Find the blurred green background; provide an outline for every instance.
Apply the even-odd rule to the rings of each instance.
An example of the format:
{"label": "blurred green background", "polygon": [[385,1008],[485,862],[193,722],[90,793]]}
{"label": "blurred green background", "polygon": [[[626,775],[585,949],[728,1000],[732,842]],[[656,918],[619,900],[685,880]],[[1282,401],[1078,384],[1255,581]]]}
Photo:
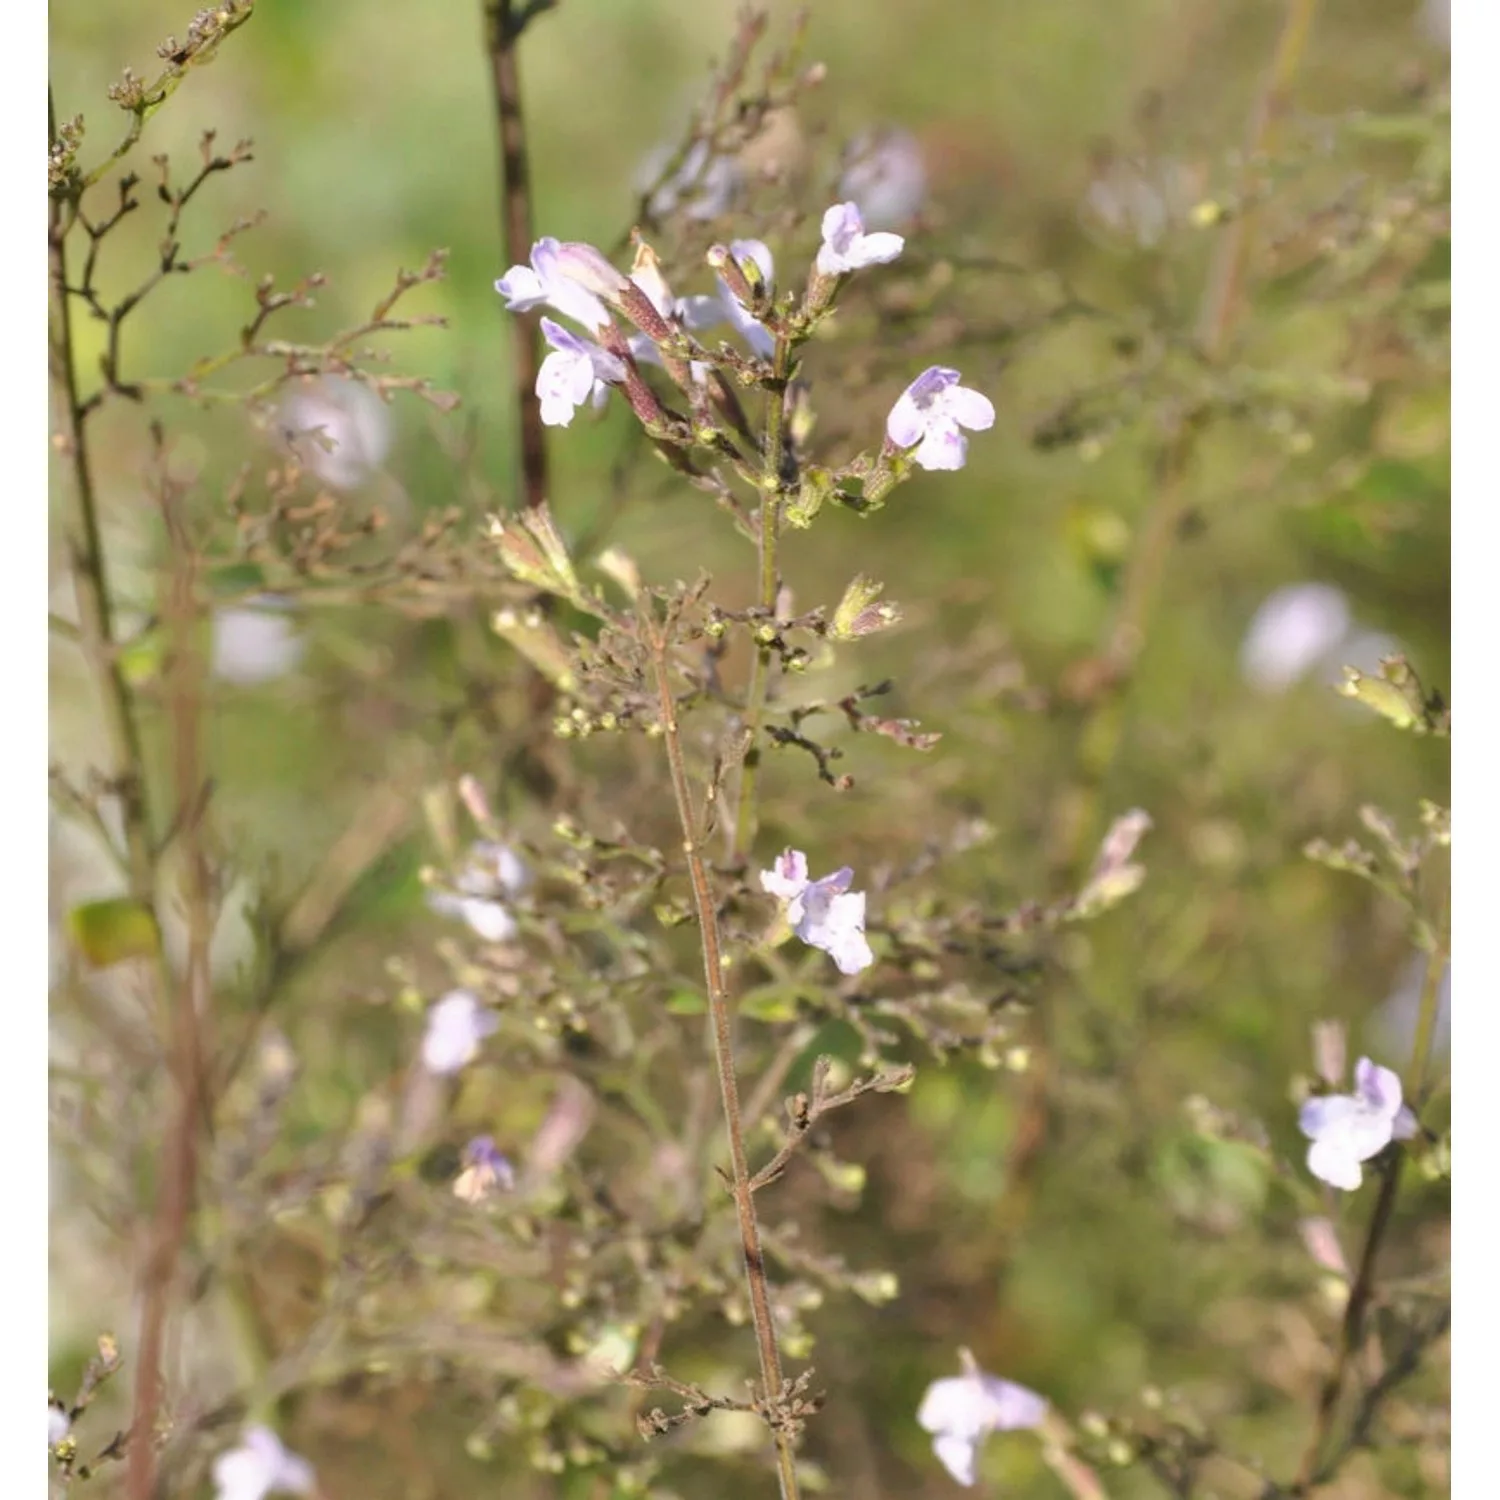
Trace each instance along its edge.
{"label": "blurred green background", "polygon": [[[1261,601],[1283,585],[1321,579],[1342,588],[1358,626],[1399,641],[1431,686],[1448,683],[1447,373],[1441,357],[1381,333],[1366,283],[1342,300],[1260,272],[1232,354],[1262,369],[1365,381],[1363,400],[1326,403],[1296,429],[1226,422],[1201,443],[1101,807],[1151,811],[1143,891],[1065,945],[1040,1000],[1057,1054],[1046,1141],[1023,1210],[1006,1196],[1006,1163],[1026,1082],[965,1062],[924,1068],[909,1101],[867,1100],[836,1123],[838,1155],[870,1172],[859,1211],[825,1213],[818,1233],[857,1265],[896,1269],[903,1294],[881,1310],[836,1297],[815,1318],[818,1375],[832,1397],[808,1444],[844,1495],[941,1495],[952,1490],[912,1417],[926,1381],[954,1372],[958,1344],[1066,1410],[1129,1408],[1145,1384],[1178,1389],[1281,1472],[1299,1453],[1319,1346],[1336,1326],[1292,1227],[1292,1198],[1235,1148],[1204,1142],[1182,1108],[1189,1094],[1266,1123],[1274,1149],[1300,1163],[1290,1077],[1309,1070],[1308,1027],[1321,1016],[1348,1020],[1352,1047],[1401,1066],[1401,1026],[1380,1008],[1409,979],[1410,935],[1372,889],[1305,860],[1303,843],[1357,833],[1356,809],[1373,801],[1414,827],[1417,796],[1447,800],[1447,743],[1401,736],[1334,696],[1316,670],[1283,692],[1258,691],[1241,673],[1240,648]],[[982,817],[997,833],[944,878],[999,911],[1050,893],[1056,810],[1082,713],[1060,689],[1108,628],[1124,559],[1153,504],[1161,415],[1150,399],[1112,441],[1048,446],[1036,434],[1066,396],[1120,373],[1114,329],[1190,329],[1215,238],[1188,210],[1224,194],[1284,16],[1269,0],[885,0],[813,5],[805,57],[828,66],[800,121],[798,190],[813,207],[833,201],[838,141],[873,127],[911,131],[927,169],[926,227],[906,226],[913,255],[957,254],[951,358],[876,299],[851,305],[839,339],[809,356],[814,399],[842,453],[873,440],[891,399],[927,362],[957,363],[1000,413],[960,476],[922,475],[875,519],[828,514],[787,560],[799,604],[834,599],[855,567],[884,580],[908,622],[859,658],[861,679],[897,678],[896,706],[946,737],[927,760],[861,742],[849,751],[856,789],[816,802],[820,847],[861,869],[914,856],[936,820]],[[148,126],[144,149],[189,161],[203,129],[255,140],[255,161],[210,185],[187,233],[190,250],[242,215],[269,213],[235,248],[250,273],[330,278],[300,326],[327,331],[358,321],[404,267],[446,246],[449,276],[411,304],[450,323],[393,340],[394,366],[462,394],[453,418],[399,397],[377,497],[408,517],[457,503],[482,519],[475,493],[455,493],[439,430],[472,436],[477,474],[502,505],[514,494],[509,324],[491,284],[500,272],[493,112],[477,4],[260,0],[254,17]],[[481,631],[355,610],[306,616],[307,655],[294,676],[222,691],[209,732],[221,821],[244,868],[273,853],[293,872],[313,866],[394,761],[431,780],[481,765],[485,746],[459,712],[465,675],[506,654]],[[521,51],[539,232],[613,246],[629,227],[644,161],[680,133],[735,20],[728,0],[566,0],[531,29]],[[423,846],[395,890],[298,982],[303,1003],[284,1024],[305,1069],[295,1113],[307,1138],[346,1124],[353,1102],[410,1050],[413,1022],[390,1014],[387,957],[433,941],[414,872]],[[464,1457],[465,1420],[434,1390],[310,1406],[286,1439],[314,1460],[330,1495],[608,1494],[581,1479],[545,1480]],[[620,407],[550,437],[554,510],[575,536],[604,518],[651,578],[716,572],[731,596],[749,597],[751,558],[710,505],[642,474],[616,515],[603,477],[630,433]],[[1356,111],[1420,117],[1446,78],[1447,54],[1413,0],[1345,0],[1319,7],[1285,137],[1315,159],[1316,124]],[[126,64],[151,77],[156,44],[189,16],[156,0],[109,8],[61,0],[50,9],[51,77],[60,116],[84,113],[91,161],[119,127],[104,90]],[[128,1332],[130,1297],[75,1171],[54,1199],[53,1379],[61,1391],[101,1327]],[[250,286],[209,270],[162,289],[128,339],[131,375],[170,375],[234,342]],[[124,407],[105,414],[99,460],[118,587],[144,600],[155,533],[141,490],[144,423]],[[1287,189],[1306,208],[1348,192],[1353,212],[1416,173],[1421,137],[1397,133],[1331,149]],[[195,444],[209,495],[262,440],[237,414],[168,407],[179,440]],[[1092,184],[1176,181],[1160,238],[1145,245],[1089,208]],[[54,651],[54,756],[77,767],[89,760],[91,707],[76,660]],[[993,1443],[983,1472],[1014,1494],[1063,1493],[1024,1440]],[[792,832],[807,815],[809,767],[772,760],[767,829]],[[1409,1259],[1442,1256],[1445,1185],[1408,1190]],[[64,903],[108,884],[80,841],[59,830],[52,882]],[[1442,1478],[1415,1458],[1396,1472],[1359,1461],[1350,1494],[1437,1493]],[[129,284],[160,234],[147,209],[120,235],[105,287]],[[1113,320],[1042,319],[1063,282]],[[692,1494],[765,1494],[761,1477],[704,1472]],[[808,227],[777,246],[780,266],[800,266],[817,240]],[[963,254],[991,256],[1026,272],[962,271]],[[1111,1495],[1151,1492],[1135,1470],[1108,1480]],[[872,363],[846,351],[863,335],[892,349]],[[821,1193],[803,1184],[788,1201],[813,1216]]]}

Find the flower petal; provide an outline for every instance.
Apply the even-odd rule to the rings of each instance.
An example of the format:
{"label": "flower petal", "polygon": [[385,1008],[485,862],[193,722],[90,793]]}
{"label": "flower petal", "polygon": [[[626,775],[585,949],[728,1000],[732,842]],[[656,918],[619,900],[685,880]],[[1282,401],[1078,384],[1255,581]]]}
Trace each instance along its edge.
{"label": "flower petal", "polygon": [[1044,1420],[1049,1403],[1038,1394],[1020,1385],[981,1372],[979,1376],[991,1405],[993,1425],[1000,1430],[1011,1430],[1036,1427]]}
{"label": "flower petal", "polygon": [[878,232],[873,234],[862,235],[851,248],[848,257],[853,268],[857,269],[890,262],[897,258],[904,248],[904,237],[890,232]]}
{"label": "flower petal", "polygon": [[494,283],[495,288],[505,299],[508,310],[520,312],[530,310],[546,302],[547,294],[540,277],[532,267],[525,265],[511,266],[504,276]]}
{"label": "flower petal", "polygon": [[994,424],[996,413],[992,402],[980,392],[959,386],[955,386],[948,390],[943,404],[946,415],[963,427],[973,430],[986,430]]}
{"label": "flower petal", "polygon": [[936,1437],[933,1444],[935,1454],[956,1482],[965,1487],[971,1487],[976,1483],[978,1441],[955,1434],[943,1434]]}
{"label": "flower petal", "polygon": [[888,415],[886,427],[887,437],[892,444],[902,449],[911,447],[921,440],[925,432],[925,419],[909,389],[899,397]]}
{"label": "flower petal", "polygon": [[951,471],[961,469],[966,461],[967,443],[956,424],[944,421],[930,425],[925,437],[913,456],[919,466],[930,471]]}
{"label": "flower petal", "polygon": [[1307,1163],[1311,1174],[1330,1185],[1348,1191],[1353,1191],[1361,1185],[1362,1173],[1358,1160],[1348,1153],[1339,1137],[1327,1137],[1315,1141],[1309,1149]]}

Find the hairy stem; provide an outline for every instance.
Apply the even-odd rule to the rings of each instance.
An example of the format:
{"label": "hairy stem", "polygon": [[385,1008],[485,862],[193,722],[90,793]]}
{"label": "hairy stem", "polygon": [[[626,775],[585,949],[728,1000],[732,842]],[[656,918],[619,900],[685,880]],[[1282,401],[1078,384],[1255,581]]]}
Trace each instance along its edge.
{"label": "hairy stem", "polygon": [[[765,628],[772,628],[780,585],[778,557],[784,483],[786,385],[791,363],[790,340],[780,335],[773,356],[773,379],[769,393],[759,509],[759,605],[766,613]],[[729,852],[731,861],[745,855],[754,836],[757,817],[756,794],[761,755],[759,735],[769,690],[773,653],[770,644],[758,645],[746,702],[744,721],[748,736],[740,778]]]}
{"label": "hairy stem", "polygon": [[[514,0],[485,0],[486,37],[499,134],[502,249],[508,265],[526,263],[533,240],[533,220],[525,118],[522,110],[516,47],[523,28],[540,7],[515,5]],[[541,506],[548,496],[548,473],[545,433],[535,386],[540,363],[538,331],[533,318],[510,318],[515,365],[523,494],[527,507]]]}
{"label": "hairy stem", "polygon": [[714,896],[703,855],[702,834],[687,773],[670,674],[669,646],[665,631],[648,626],[662,729],[700,936],[716,1067],[730,1152],[732,1190],[739,1222],[746,1277],[759,1356],[763,1391],[775,1443],[782,1500],[795,1500],[799,1493],[791,1434],[775,1418],[776,1403],[782,1398],[783,1378],[746,1152],[733,1049],[730,1010]]}

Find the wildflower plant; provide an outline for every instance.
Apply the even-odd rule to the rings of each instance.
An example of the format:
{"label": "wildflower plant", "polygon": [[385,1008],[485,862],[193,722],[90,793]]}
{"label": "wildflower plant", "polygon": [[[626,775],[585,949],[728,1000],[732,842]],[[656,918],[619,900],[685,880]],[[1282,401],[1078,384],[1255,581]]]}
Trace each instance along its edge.
{"label": "wildflower plant", "polygon": [[[908,131],[826,142],[802,23],[762,62],[768,18],[746,10],[682,140],[658,156],[617,239],[591,244],[564,205],[536,224],[517,60],[550,0],[483,0],[500,153],[501,234],[473,288],[491,302],[484,347],[510,351],[515,474],[498,484],[454,395],[395,359],[443,335],[444,253],[398,273],[360,318],[327,332],[324,276],[252,274],[255,220],[200,230],[219,180],[253,159],[249,141],[139,168],[150,120],[254,14],[253,0],[225,0],[160,47],[158,74],[116,84],[119,133],[52,111],[49,155],[50,351],[68,604],[53,622],[98,722],[52,769],[56,818],[97,878],[62,881],[54,1102],[59,1157],[111,1246],[135,1245],[130,1331],[104,1334],[49,1398],[49,1460],[58,1492],[90,1482],[126,1496],[417,1493],[444,1464],[532,1474],[561,1493],[810,1495],[903,1464],[940,1486],[1044,1464],[1080,1500],[1132,1465],[1175,1495],[1213,1486],[1302,1498],[1384,1440],[1395,1396],[1426,1391],[1449,1325],[1439,1226],[1449,1153],[1433,1044],[1448,959],[1447,814],[1434,785],[1409,820],[1361,807],[1362,842],[1327,839],[1340,774],[1275,763],[1279,821],[1251,839],[1230,802],[1292,682],[1349,654],[1351,609],[1332,585],[1272,596],[1297,616],[1290,642],[1258,615],[1237,673],[1231,644],[1200,680],[1230,684],[1210,715],[1140,708],[1146,643],[1202,644],[1156,623],[1176,552],[1228,510],[1217,476],[1246,472],[1290,495],[1402,483],[1346,434],[1399,349],[1418,383],[1444,360],[1433,258],[1445,231],[1444,97],[1401,119],[1416,160],[1400,181],[1327,169],[1369,139],[1371,118],[1283,121],[1312,7],[1291,0],[1248,146],[1189,172],[1134,149],[1086,191],[1082,224],[1123,233],[1121,285],[1013,263],[925,200],[937,182]],[[1315,1069],[1228,1102],[1201,1075],[1217,997],[1300,907],[1305,931],[1363,926],[1362,975],[1404,944],[1423,956],[1410,1058],[1362,1047],[1346,1094],[1343,1018],[1319,1012]],[[1026,501],[990,481],[1019,439],[1029,475],[1146,474],[1142,514],[1062,499],[1036,566],[1100,626],[1071,661],[954,601],[896,603],[884,584],[970,500],[1008,514]],[[1237,1366],[1121,1395],[1091,1341],[1116,1312],[1096,1301],[1071,1335],[1030,1310],[1114,1289],[1111,1236],[1067,1234],[1098,1274],[1048,1286],[1048,1215],[1082,1223],[1119,1183],[1149,1200],[1183,1284],[1214,1286],[1212,1354]],[[312,723],[288,750],[317,790],[259,822],[223,791],[235,713],[275,701]],[[1402,653],[1345,668],[1346,732],[1394,729],[1429,751],[1450,733],[1449,706]],[[222,274],[242,305],[182,373],[164,377],[133,341],[164,287]],[[1302,345],[1294,318],[1257,343],[1287,279],[1311,285],[1357,332],[1335,372],[1275,353]],[[948,1276],[1001,1289],[884,1362],[868,1354],[917,1284],[936,1302]],[[318,1418],[363,1402],[393,1457],[344,1484]],[[1263,1352],[1276,1309],[1333,1346],[1287,1375]],[[563,478],[609,440],[619,451],[589,520]],[[1397,914],[1380,919],[1309,883],[1347,874]],[[150,499],[133,552],[106,523],[121,495]],[[901,1385],[893,1434],[861,1412],[877,1380]],[[1310,859],[1279,906],[1261,892],[1304,845]],[[1218,1279],[1227,1242],[1271,1267]],[[134,226],[154,214],[145,273],[131,280]],[[465,1434],[456,1446],[425,1417],[441,1399]],[[1282,162],[1272,126],[1320,138]],[[1061,349],[1087,368],[1057,389]]]}

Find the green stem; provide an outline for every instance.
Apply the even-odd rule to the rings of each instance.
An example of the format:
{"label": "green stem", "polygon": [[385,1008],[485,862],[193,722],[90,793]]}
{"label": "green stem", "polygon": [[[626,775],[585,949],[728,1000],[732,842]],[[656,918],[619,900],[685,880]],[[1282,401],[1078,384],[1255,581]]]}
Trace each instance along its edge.
{"label": "green stem", "polygon": [[[786,390],[791,364],[791,345],[788,337],[778,336],[773,358],[773,376],[768,404],[759,514],[759,606],[766,613],[765,628],[772,628],[780,585],[778,559],[780,527],[784,494],[782,472],[785,455],[785,414]],[[760,730],[769,690],[773,653],[770,644],[758,645],[746,702],[744,721],[748,736],[738,788],[737,806],[729,852],[731,862],[743,856],[754,838],[757,818],[756,793],[761,757]]]}
{"label": "green stem", "polygon": [[1419,1110],[1424,1100],[1426,1080],[1436,1028],[1441,992],[1441,980],[1449,960],[1451,921],[1451,890],[1444,894],[1442,911],[1435,939],[1428,955],[1421,994],[1411,1062],[1405,1087],[1405,1094],[1413,1110]]}
{"label": "green stem", "polygon": [[712,1033],[714,1056],[730,1153],[732,1190],[739,1224],[753,1323],[758,1347],[765,1408],[774,1439],[782,1500],[797,1500],[799,1493],[791,1431],[776,1415],[784,1384],[744,1138],[743,1119],[735,1070],[730,1009],[715,902],[704,859],[702,838],[686,768],[670,675],[669,646],[665,631],[648,626],[662,729],[699,930]]}

